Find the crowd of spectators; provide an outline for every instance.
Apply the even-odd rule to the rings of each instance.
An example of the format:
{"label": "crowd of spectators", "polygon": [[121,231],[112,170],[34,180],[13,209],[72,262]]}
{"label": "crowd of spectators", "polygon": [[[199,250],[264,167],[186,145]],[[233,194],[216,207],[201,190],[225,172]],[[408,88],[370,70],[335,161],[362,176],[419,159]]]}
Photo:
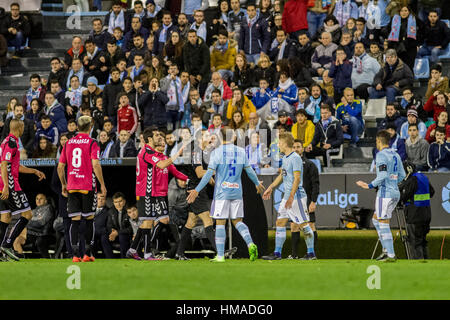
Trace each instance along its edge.
{"label": "crowd of spectators", "polygon": [[[11,99],[1,120],[3,138],[8,134],[10,118],[25,120],[25,131],[20,140],[21,158],[53,158],[59,155],[62,143],[76,134],[76,119],[83,114],[92,116],[95,123],[90,135],[99,142],[102,158],[135,157],[142,143],[139,133],[153,125],[166,133],[166,155],[176,152],[182,140],[194,138],[199,130],[207,130],[213,137],[226,125],[235,131],[238,144],[244,147],[252,167],[259,173],[266,168],[279,166],[278,133],[287,131],[303,142],[306,158],[323,158],[323,166],[330,166],[330,155],[337,154],[347,139],[351,148],[356,148],[364,129],[363,107],[370,99],[387,98],[386,117],[378,122],[378,129],[387,129],[392,135],[390,146],[397,150],[403,160],[408,159],[423,171],[450,171],[449,79],[443,71],[438,57],[448,50],[450,31],[447,24],[440,19],[442,1],[372,0],[320,0],[258,1],[220,0],[216,7],[208,7],[208,1],[185,0],[182,7],[173,5],[173,1],[133,1],[133,7],[128,10],[122,1],[116,0],[104,19],[92,19],[92,31],[85,37],[76,35],[63,56],[50,58],[51,71],[47,76],[31,75],[29,89],[20,97]],[[96,231],[104,252],[110,252],[110,242],[119,243],[121,253],[132,236],[134,209],[126,205],[123,195],[114,195],[114,208],[105,210],[100,200],[97,219],[105,222]],[[0,65],[2,61],[2,42],[15,49],[15,56],[20,57],[28,46],[29,24],[17,4],[12,4],[8,14],[0,12]],[[415,58],[429,59],[431,68],[425,97],[417,96],[413,89]]]}

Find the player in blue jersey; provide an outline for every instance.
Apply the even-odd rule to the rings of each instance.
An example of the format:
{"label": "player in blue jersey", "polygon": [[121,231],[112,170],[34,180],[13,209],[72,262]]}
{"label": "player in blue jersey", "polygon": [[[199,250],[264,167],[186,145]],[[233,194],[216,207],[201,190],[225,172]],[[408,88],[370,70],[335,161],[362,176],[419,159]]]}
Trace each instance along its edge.
{"label": "player in blue jersey", "polygon": [[241,177],[242,170],[245,170],[250,179],[256,186],[258,193],[264,192],[264,186],[260,183],[256,174],[248,162],[244,149],[232,144],[236,136],[232,129],[221,128],[221,133],[223,144],[213,151],[211,155],[207,171],[195,189],[187,191],[189,194],[187,198],[188,203],[193,203],[202,189],[206,186],[215,172],[215,182],[214,199],[211,208],[211,217],[216,219],[216,227],[215,236],[217,255],[212,261],[217,262],[225,262],[224,253],[226,234],[225,227],[226,219],[230,218],[238,231],[247,244],[251,261],[256,260],[258,255],[257,251],[257,247],[253,242],[248,227],[241,221],[244,214]]}
{"label": "player in blue jersey", "polygon": [[378,188],[375,206],[375,212],[372,221],[376,229],[384,250],[383,253],[377,260],[391,262],[396,261],[393,243],[393,239],[389,224],[394,210],[400,198],[400,194],[398,185],[406,176],[401,159],[398,153],[389,147],[390,135],[386,130],[380,130],[376,136],[376,146],[379,151],[376,156],[375,165],[376,163],[376,178],[369,184],[362,181],[357,181],[356,184],[364,189],[369,189]]}
{"label": "player in blue jersey", "polygon": [[289,219],[303,230],[307,247],[307,253],[301,260],[316,260],[314,249],[314,234],[309,224],[309,216],[307,210],[307,196],[303,186],[303,164],[300,156],[293,150],[294,139],[291,133],[282,133],[279,137],[279,144],[280,152],[285,155],[282,159],[281,173],[267,189],[263,196],[263,200],[269,200],[273,191],[279,184],[284,183],[284,195],[279,207],[279,215],[276,222],[276,227],[275,250],[273,254],[261,257],[266,260],[280,260],[281,256],[282,248],[286,238],[286,225]]}

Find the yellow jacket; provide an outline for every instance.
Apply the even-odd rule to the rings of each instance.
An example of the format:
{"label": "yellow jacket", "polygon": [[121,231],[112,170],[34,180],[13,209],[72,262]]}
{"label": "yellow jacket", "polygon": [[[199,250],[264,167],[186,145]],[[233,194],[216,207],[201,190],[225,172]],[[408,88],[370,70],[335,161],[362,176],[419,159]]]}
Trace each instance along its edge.
{"label": "yellow jacket", "polygon": [[[307,147],[312,141],[314,136],[315,130],[315,126],[312,121],[308,120],[307,121],[305,132],[305,140],[303,144],[303,147]],[[292,126],[291,130],[292,136],[293,134],[294,139],[298,139],[297,133],[298,123],[298,122]]]}
{"label": "yellow jacket", "polygon": [[210,58],[211,63],[211,67],[215,67],[216,71],[221,69],[230,70],[234,67],[235,63],[235,58],[237,53],[236,46],[236,40],[229,40],[229,44],[228,48],[223,55],[219,50],[216,49],[216,42],[214,43]]}
{"label": "yellow jacket", "polygon": [[[256,112],[256,109],[252,102],[244,95],[244,104],[241,111],[243,115],[246,124],[247,123],[249,122],[249,114],[253,112]],[[227,119],[231,119],[233,114],[237,109],[236,106],[232,106],[232,99],[230,99],[227,109]]]}

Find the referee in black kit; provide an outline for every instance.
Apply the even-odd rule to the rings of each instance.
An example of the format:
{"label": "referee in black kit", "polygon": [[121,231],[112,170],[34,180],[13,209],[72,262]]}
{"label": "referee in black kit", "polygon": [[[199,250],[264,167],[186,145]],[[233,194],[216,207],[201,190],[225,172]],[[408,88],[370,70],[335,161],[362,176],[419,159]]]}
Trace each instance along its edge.
{"label": "referee in black kit", "polygon": [[[317,233],[315,226],[315,213],[316,203],[318,198],[320,185],[318,169],[314,163],[305,157],[303,155],[304,148],[303,147],[303,143],[300,139],[295,139],[293,147],[294,147],[294,151],[298,153],[302,158],[304,171],[303,174],[303,186],[307,195],[307,199],[308,211],[310,219],[310,225],[314,233],[314,249],[316,252],[318,238]],[[291,223],[291,231],[292,253],[287,259],[298,259],[298,245],[300,238],[300,229],[293,223]]]}

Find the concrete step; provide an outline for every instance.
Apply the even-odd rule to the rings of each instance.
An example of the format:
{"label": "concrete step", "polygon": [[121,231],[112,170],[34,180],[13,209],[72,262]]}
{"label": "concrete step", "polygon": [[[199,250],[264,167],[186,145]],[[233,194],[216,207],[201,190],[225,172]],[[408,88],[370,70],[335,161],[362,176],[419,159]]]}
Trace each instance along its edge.
{"label": "concrete step", "polygon": [[45,71],[41,72],[16,72],[15,74],[8,76],[0,76],[0,89],[1,87],[0,94],[2,94],[8,90],[26,90],[30,86],[29,81],[30,76],[35,73],[39,74],[42,77],[47,78],[49,74],[49,71]]}
{"label": "concrete step", "polygon": [[24,90],[1,90],[0,97],[0,110],[6,110],[6,106],[9,101],[12,97],[15,97],[19,99],[20,102],[22,98],[26,90],[27,89]]}
{"label": "concrete step", "polygon": [[65,39],[56,38],[36,39],[32,39],[30,42],[30,47],[35,48],[59,49],[66,49],[66,50],[71,47],[72,39],[72,37]]}
{"label": "concrete step", "polygon": [[[55,13],[61,15],[57,16],[45,17],[53,12],[51,12],[44,12],[43,27],[44,32],[51,31],[69,30],[74,33],[82,31],[87,31],[91,30],[92,26],[92,20],[99,17],[103,22],[105,14],[94,14],[88,16],[84,15],[77,17],[72,14],[62,12]],[[81,19],[78,26],[75,19]]]}

